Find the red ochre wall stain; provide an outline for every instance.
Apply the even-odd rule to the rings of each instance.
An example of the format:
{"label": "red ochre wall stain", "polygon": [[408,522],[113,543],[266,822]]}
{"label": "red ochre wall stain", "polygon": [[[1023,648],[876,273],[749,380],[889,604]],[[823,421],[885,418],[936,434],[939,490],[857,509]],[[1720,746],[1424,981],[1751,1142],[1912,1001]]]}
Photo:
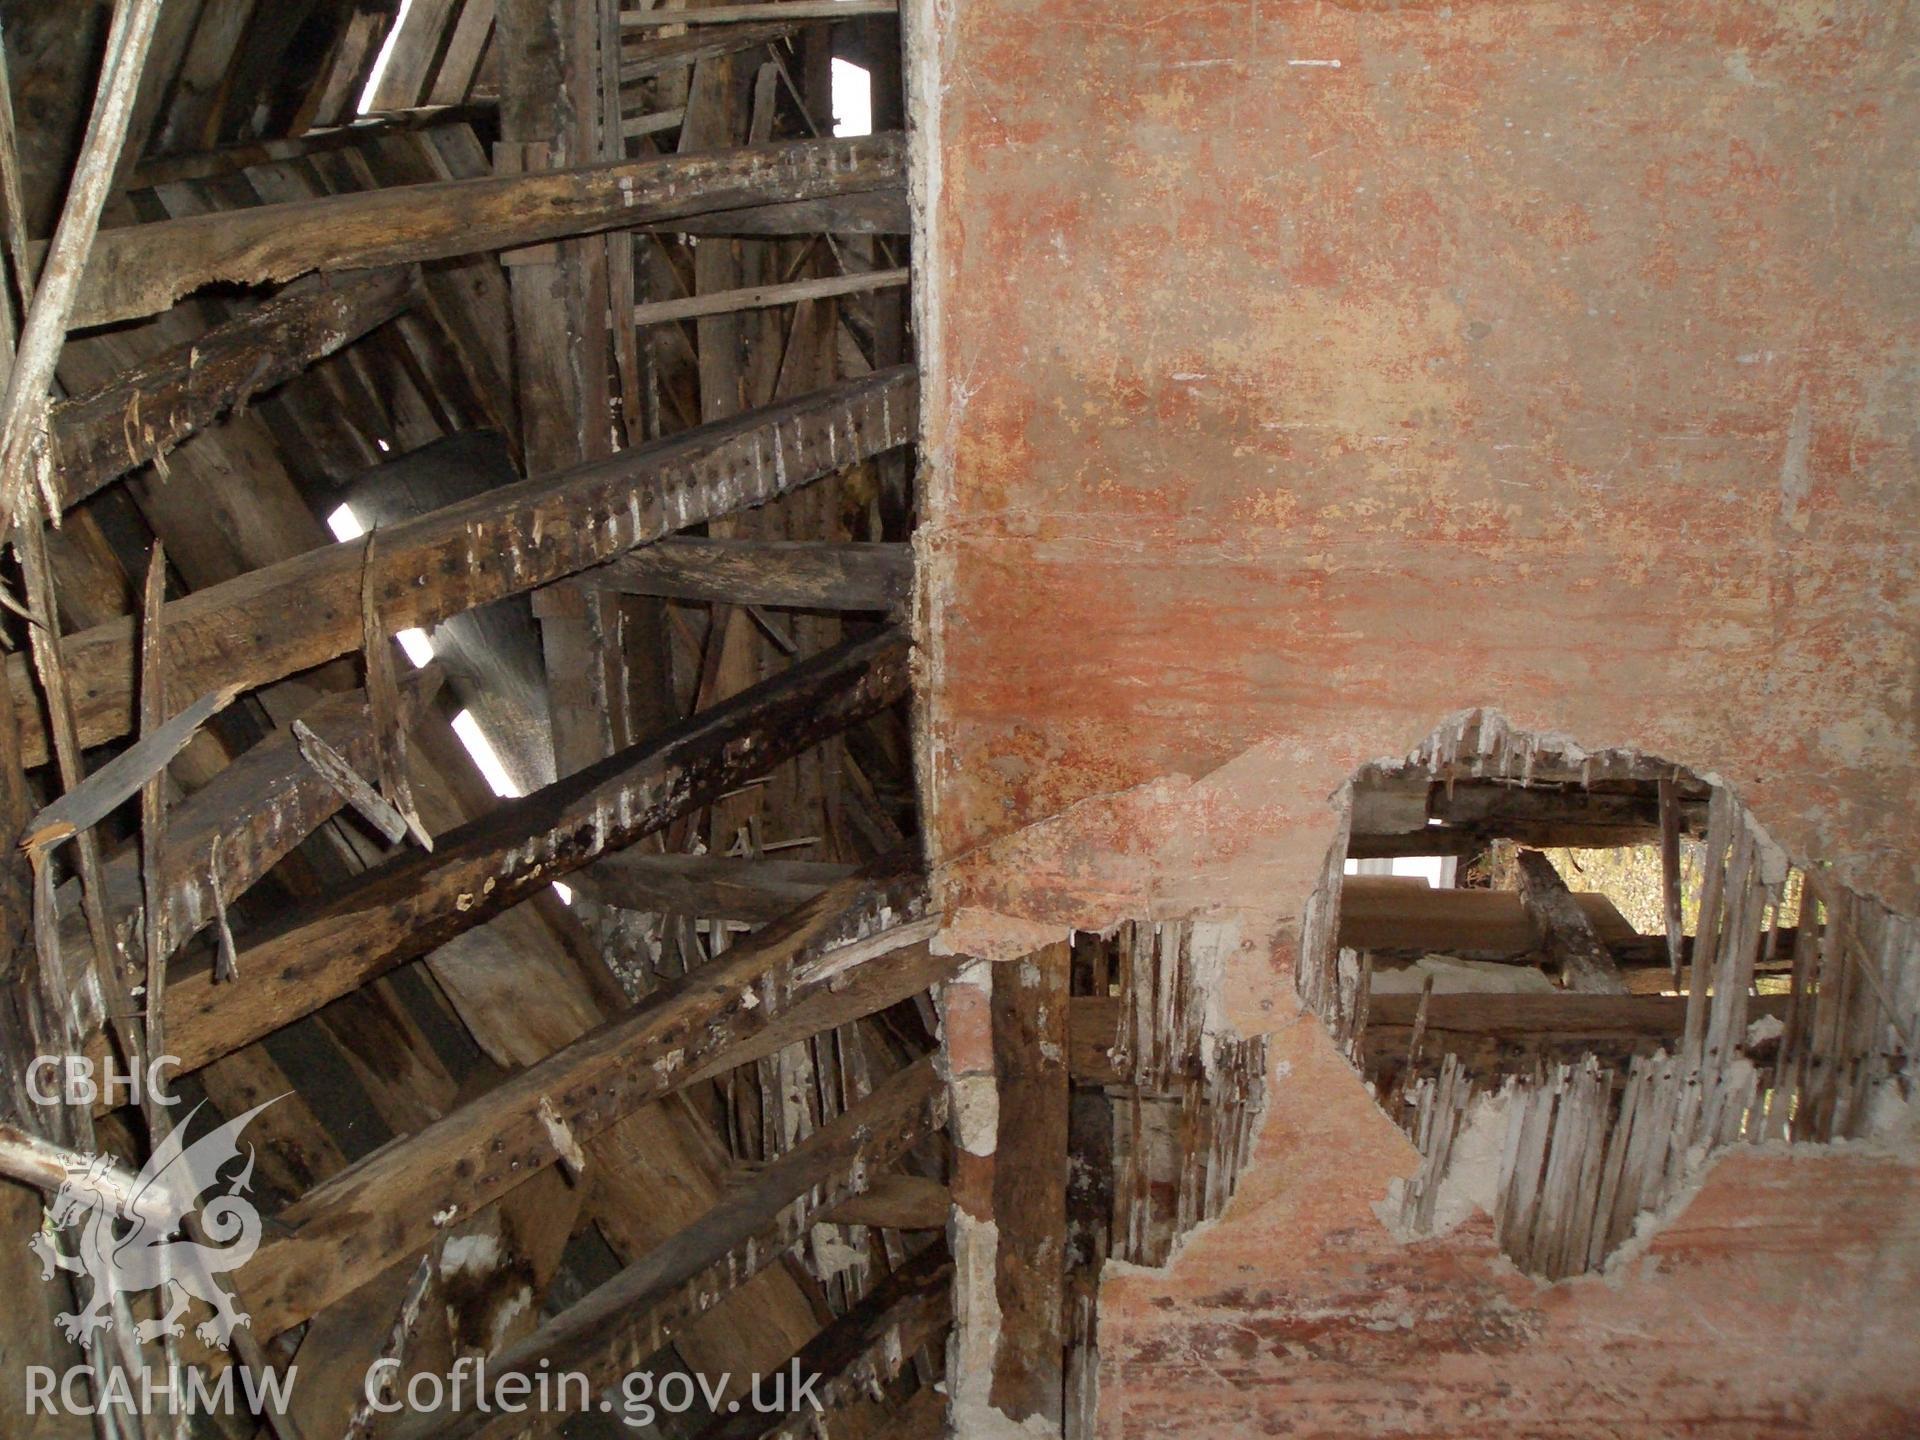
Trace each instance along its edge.
{"label": "red ochre wall stain", "polygon": [[1730,1158],[1624,1278],[1543,1290],[1505,1268],[1482,1232],[1401,1248],[1366,1208],[1409,1156],[1358,1085],[1293,1016],[1290,937],[1337,825],[1330,797],[1359,763],[1404,753],[1451,712],[1485,705],[1524,728],[1653,753],[1719,776],[1790,851],[1905,912],[1919,909],[1920,451],[1920,6],[1825,3],[1119,3],[1115,0],[949,0],[931,32],[940,94],[929,146],[941,181],[923,256],[927,509],[922,540],[923,744],[931,852],[949,906],[1041,925],[1104,925],[1129,915],[1238,915],[1249,938],[1224,1000],[1230,1024],[1296,1038],[1242,1197],[1166,1274],[1112,1280],[1104,1304],[1103,1409],[1111,1434],[1920,1434],[1920,1327],[1913,1323],[1915,1166],[1906,1152]]}

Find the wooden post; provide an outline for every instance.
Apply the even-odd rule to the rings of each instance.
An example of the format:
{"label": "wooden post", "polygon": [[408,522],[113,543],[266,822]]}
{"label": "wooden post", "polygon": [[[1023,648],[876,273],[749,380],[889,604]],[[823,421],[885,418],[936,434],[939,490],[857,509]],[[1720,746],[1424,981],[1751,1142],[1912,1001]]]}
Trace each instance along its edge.
{"label": "wooden post", "polygon": [[992,1406],[1019,1426],[1036,1417],[1054,1432],[1062,1427],[1065,1386],[1067,1186],[1066,1164],[1069,1120],[1068,1050],[1070,947],[1063,942],[994,969],[992,1010],[999,1124],[993,1190],[994,1219],[997,1229],[996,1286],[1002,1322],[990,1394]]}
{"label": "wooden post", "polygon": [[1539,851],[1523,850],[1518,855],[1521,898],[1552,963],[1560,969],[1563,984],[1571,990],[1595,994],[1625,994],[1627,989],[1616,963],[1551,863]]}

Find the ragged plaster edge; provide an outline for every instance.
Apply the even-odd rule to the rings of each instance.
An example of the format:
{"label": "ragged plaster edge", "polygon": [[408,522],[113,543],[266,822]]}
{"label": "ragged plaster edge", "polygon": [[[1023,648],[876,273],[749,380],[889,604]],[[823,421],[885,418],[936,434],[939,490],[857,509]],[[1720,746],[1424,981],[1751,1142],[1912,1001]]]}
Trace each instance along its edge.
{"label": "ragged plaster edge", "polygon": [[[1866,1155],[1906,1161],[1920,1154],[1920,1103],[1901,1099],[1884,1086],[1875,1091],[1869,1131],[1865,1137],[1822,1142],[1778,1140],[1734,1144],[1711,1150],[1698,1146],[1689,1154],[1683,1181],[1662,1204],[1639,1211],[1627,1238],[1594,1270],[1552,1280],[1521,1269],[1496,1246],[1497,1261],[1543,1288],[1602,1283],[1616,1288],[1625,1283],[1633,1266],[1646,1256],[1658,1238],[1684,1216],[1720,1164],[1737,1156],[1786,1158],[1815,1161],[1832,1154]],[[1386,1196],[1371,1207],[1385,1228],[1401,1244],[1421,1244],[1444,1236],[1477,1215],[1492,1219],[1500,1186],[1504,1132],[1509,1120],[1511,1091],[1504,1090],[1476,1095],[1441,1181],[1433,1228],[1418,1232],[1399,1220],[1405,1178],[1390,1182]]]}
{"label": "ragged plaster edge", "polygon": [[950,912],[941,931],[929,944],[935,955],[953,955],[1000,962],[1022,959],[1049,945],[1070,939],[1073,930],[1056,924],[1048,924],[975,907],[961,907]]}
{"label": "ragged plaster edge", "polygon": [[1848,861],[1812,862],[1800,849],[1776,838],[1738,786],[1716,770],[1627,743],[1589,745],[1558,729],[1530,729],[1516,724],[1495,706],[1469,706],[1450,713],[1403,755],[1379,757],[1358,767],[1329,799],[1344,814],[1355,779],[1371,770],[1392,771],[1431,765],[1442,748],[1456,748],[1469,729],[1478,726],[1478,753],[1491,758],[1509,744],[1518,742],[1523,760],[1533,754],[1554,754],[1572,765],[1615,757],[1628,762],[1682,767],[1704,783],[1727,794],[1735,803],[1742,821],[1761,855],[1763,879],[1779,884],[1790,867],[1833,873],[1856,895],[1895,915],[1904,911],[1862,878],[1859,866]]}

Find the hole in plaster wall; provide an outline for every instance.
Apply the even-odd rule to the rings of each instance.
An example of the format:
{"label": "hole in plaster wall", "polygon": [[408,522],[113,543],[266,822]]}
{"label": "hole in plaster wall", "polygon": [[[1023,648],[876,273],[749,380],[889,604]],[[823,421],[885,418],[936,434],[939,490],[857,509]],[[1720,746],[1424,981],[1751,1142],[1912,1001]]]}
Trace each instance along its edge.
{"label": "hole in plaster wall", "polygon": [[[1827,1141],[1871,1135],[1909,1098],[1912,1042],[1920,1027],[1920,925],[1846,889],[1824,867],[1791,860],[1728,789],[1673,763],[1627,751],[1586,752],[1567,739],[1516,733],[1496,715],[1473,711],[1443,726],[1402,763],[1365,766],[1347,786],[1345,838],[1333,848],[1302,928],[1301,992],[1422,1154],[1420,1170],[1389,1198],[1382,1214],[1405,1235],[1427,1234],[1484,1209],[1504,1252],[1526,1271],[1554,1279],[1600,1268],[1645,1214],[1675,1203],[1697,1181],[1702,1157],[1736,1143]],[[1433,856],[1451,861],[1451,886],[1434,885]],[[1418,876],[1390,862],[1419,856]]]}

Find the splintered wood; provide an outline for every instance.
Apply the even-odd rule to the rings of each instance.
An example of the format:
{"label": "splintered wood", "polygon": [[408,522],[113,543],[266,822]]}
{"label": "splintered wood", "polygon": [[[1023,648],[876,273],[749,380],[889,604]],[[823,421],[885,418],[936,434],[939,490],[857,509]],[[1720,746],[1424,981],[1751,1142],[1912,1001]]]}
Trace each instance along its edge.
{"label": "splintered wood", "polygon": [[1113,1116],[1114,1258],[1147,1265],[1165,1264],[1183,1235],[1222,1212],[1246,1163],[1264,1097],[1265,1041],[1206,1032],[1206,1003],[1221,968],[1213,927],[1183,922],[1128,922],[1108,938],[1081,936],[1076,944],[1075,995],[1118,997],[1117,1023],[1104,1039]]}
{"label": "splintered wood", "polygon": [[[1878,1113],[1910,1098],[1909,1064],[1920,1025],[1920,925],[1848,890],[1820,867],[1798,869],[1802,895],[1797,927],[1782,923],[1796,868],[1732,794],[1715,786],[1707,802],[1700,914],[1696,936],[1684,946],[1678,933],[1676,774],[1672,767],[1624,752],[1593,754],[1511,732],[1497,717],[1475,714],[1452,724],[1409,757],[1409,766],[1449,785],[1456,777],[1657,779],[1663,855],[1664,950],[1675,970],[1687,955],[1684,997],[1522,994],[1370,996],[1369,953],[1339,947],[1340,846],[1335,848],[1303,929],[1299,988],[1355,1063],[1380,1064],[1381,1051],[1366,1044],[1370,1022],[1403,1039],[1410,1022],[1428,1052],[1444,1049],[1434,1073],[1410,1056],[1382,1101],[1415,1141],[1422,1163],[1400,1194],[1400,1223],[1409,1234],[1431,1231],[1460,1135],[1481,1106],[1503,1099],[1505,1126],[1493,1221],[1501,1249],[1524,1270],[1553,1280],[1598,1269],[1633,1235],[1641,1218],[1679,1203],[1699,1180],[1705,1158],[1730,1146],[1777,1141],[1817,1143],[1872,1135]],[[1570,990],[1593,981],[1607,952],[1542,857],[1525,855],[1521,879],[1549,958],[1564,965]],[[1530,1033],[1586,1036],[1594,1050],[1485,1084],[1481,1051],[1461,1042],[1474,1036],[1523,1037]],[[1778,972],[1790,954],[1788,994],[1759,995],[1755,975]]]}

